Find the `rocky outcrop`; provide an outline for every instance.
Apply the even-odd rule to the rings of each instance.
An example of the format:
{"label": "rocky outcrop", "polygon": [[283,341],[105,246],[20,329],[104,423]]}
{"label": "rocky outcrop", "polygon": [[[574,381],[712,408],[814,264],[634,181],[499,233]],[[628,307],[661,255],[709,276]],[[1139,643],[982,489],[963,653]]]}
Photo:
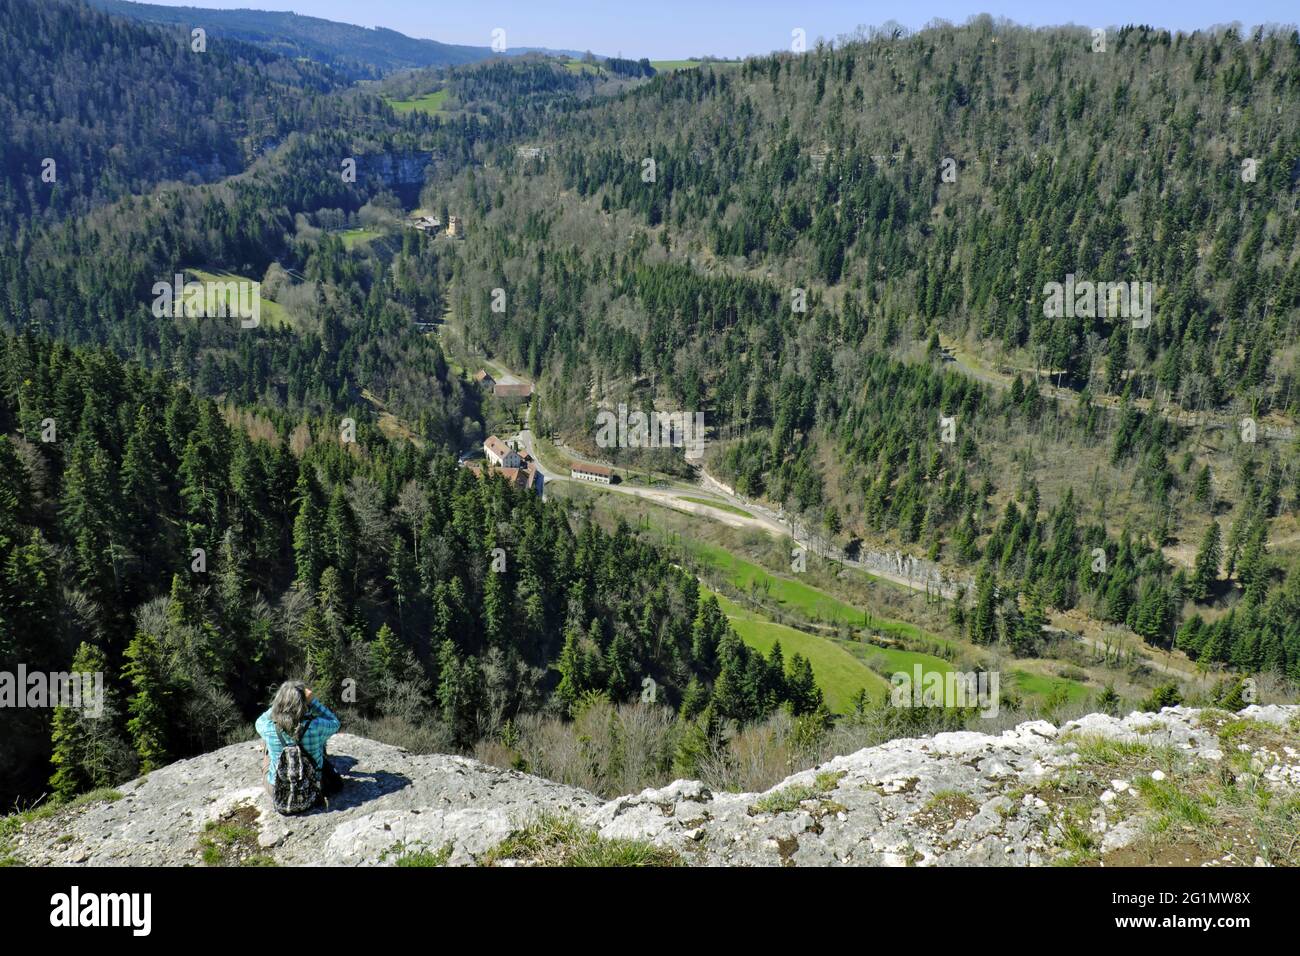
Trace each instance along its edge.
{"label": "rocky outcrop", "polygon": [[716,865],[1041,865],[1057,861],[1144,863],[1138,852],[1183,856],[1173,862],[1244,866],[1267,862],[1250,829],[1216,828],[1212,850],[1197,840],[1194,812],[1178,825],[1191,835],[1180,841],[1150,837],[1168,793],[1191,796],[1213,809],[1213,788],[1243,783],[1242,792],[1300,791],[1300,707],[1252,706],[1238,715],[1181,708],[1117,717],[1094,715],[1060,726],[1030,721],[996,736],[967,731],[891,741],[795,774],[764,794],[711,792],[702,782],[684,781],[607,801],[578,789],[457,756],[420,755],[344,733],[331,740],[331,751],[348,783],[328,807],[301,817],[279,817],[260,783],[260,744],[239,744],[159,769],[120,788],[120,798],[65,810],[24,824],[9,851],[28,864],[147,865],[203,863],[215,828],[236,820],[262,863],[381,866],[415,851],[428,851],[450,865],[477,863],[515,831],[546,813],[570,817],[607,840],[640,840],[673,851],[685,863]]}
{"label": "rocky outcrop", "polygon": [[411,187],[423,186],[426,169],[433,159],[431,153],[415,151],[401,151],[356,155],[358,180],[368,177],[376,177],[388,188]]}

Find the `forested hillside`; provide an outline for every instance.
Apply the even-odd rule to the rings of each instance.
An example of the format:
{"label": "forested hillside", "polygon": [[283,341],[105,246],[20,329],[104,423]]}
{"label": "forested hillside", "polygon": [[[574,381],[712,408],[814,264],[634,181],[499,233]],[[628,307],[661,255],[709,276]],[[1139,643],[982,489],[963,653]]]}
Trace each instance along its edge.
{"label": "forested hillside", "polygon": [[[715,439],[710,465],[744,494],[794,508],[850,552],[863,541],[897,544],[966,570],[978,582],[974,616],[957,619],[974,640],[1033,644],[1042,610],[1076,608],[1207,660],[1300,673],[1293,530],[1300,491],[1295,424],[1300,268],[1296,210],[1300,191],[1300,40],[1291,32],[1173,34],[1138,27],[1113,32],[1103,53],[1082,30],[1029,31],[978,20],[970,25],[672,73],[611,100],[569,110],[541,130],[555,158],[539,169],[515,163],[465,174],[459,186],[487,227],[470,240],[457,308],[473,340],[548,381],[545,420],[569,441],[593,447],[591,402],[705,410]],[[1152,283],[1156,298],[1149,325],[1102,314],[1047,315],[1046,286],[1067,279]],[[503,282],[516,291],[510,311],[492,312],[485,291]],[[941,418],[955,419],[951,443],[941,436]],[[1292,546],[1271,554],[1270,536]]]}
{"label": "forested hillside", "polygon": [[116,0],[90,0],[92,5],[115,15],[185,29],[204,26],[214,37],[229,38],[260,46],[288,58],[309,58],[335,68],[352,79],[378,76],[396,70],[469,63],[492,56],[490,48],[448,44],[409,37],[390,29],[362,27],[289,12],[249,9],[223,10],[192,6],[180,7]]}
{"label": "forested hillside", "polygon": [[116,19],[69,0],[17,0],[0,5],[0,139],[5,143],[0,184],[0,223],[6,236],[31,217],[49,219],[85,211],[96,203],[143,191],[162,180],[213,181],[235,173],[296,129],[330,121],[313,97],[341,85],[326,67],[285,59],[236,41],[214,42],[200,53],[193,48],[189,31],[154,28]]}
{"label": "forested hillside", "polygon": [[[692,717],[711,703],[716,719],[755,719],[788,699],[799,714],[821,707],[806,662],[762,659],[739,642],[712,600],[700,601],[694,579],[623,529],[610,536],[588,521],[573,529],[563,510],[499,479],[478,480],[444,452],[419,452],[408,442],[390,443],[364,424],[348,442],[333,421],[218,405],[104,351],[73,350],[28,336],[0,341],[0,545],[6,557],[0,576],[0,661],[23,661],[30,670],[76,668],[108,673],[108,720],[58,710],[53,724],[56,793],[69,795],[225,742],[247,721],[286,672],[307,667],[321,696],[355,715],[391,715],[425,726],[448,748],[496,734],[513,715],[539,709],[549,694],[570,705],[592,690],[627,700],[650,677],[667,704],[681,703]],[[39,787],[46,770],[48,713],[4,709],[5,802]]]}
{"label": "forested hillside", "polygon": [[[961,710],[890,708],[866,675],[835,717],[807,657],[740,637],[746,609],[702,590],[688,543],[621,519],[609,500],[545,499],[459,466],[496,427],[643,472],[647,486],[698,469],[664,450],[649,455],[596,446],[595,415],[616,405],[705,413],[705,469],[756,508],[794,519],[833,556],[895,549],[934,561],[962,585],[924,618],[892,624],[953,663],[964,646],[981,669],[1051,654],[1069,619],[1182,653],[1186,674],[1231,667],[1207,701],[1239,697],[1246,675],[1300,681],[1300,38],[1294,32],[1111,32],[1104,53],[1079,29],[1026,30],[984,19],[913,35],[858,37],[803,53],[655,71],[648,61],[608,61],[608,75],[541,56],[413,73],[380,84],[347,85],[329,69],[224,39],[193,53],[184,33],[106,18],[78,3],[6,3],[0,20],[0,668],[103,671],[110,719],[92,720],[70,708],[0,710],[0,803],[62,797],[243,737],[270,692],[286,676],[304,674],[353,727],[426,749],[492,751],[499,763],[536,767],[551,751],[588,774],[680,774],[796,760],[746,735],[773,720],[800,753],[856,737],[962,725]],[[152,308],[155,285],[219,275],[260,286],[263,322],[160,315]],[[1150,283],[1151,321],[1045,305],[1050,282]],[[473,374],[486,362],[534,379],[529,405],[506,405]],[[872,611],[850,608],[854,621],[800,620],[785,638],[829,642],[840,629],[867,636]],[[1136,665],[1155,707],[1178,698]],[[41,158],[55,156],[58,175],[40,181]]]}

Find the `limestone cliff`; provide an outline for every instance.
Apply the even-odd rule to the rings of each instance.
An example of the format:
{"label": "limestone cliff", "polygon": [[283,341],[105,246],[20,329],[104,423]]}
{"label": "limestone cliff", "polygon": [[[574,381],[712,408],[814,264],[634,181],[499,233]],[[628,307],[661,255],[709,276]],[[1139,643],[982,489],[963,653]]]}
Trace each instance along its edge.
{"label": "limestone cliff", "polygon": [[447,865],[531,862],[522,840],[502,842],[541,817],[564,818],[598,846],[633,839],[659,848],[656,860],[709,865],[1041,865],[1055,862],[1187,865],[1255,865],[1293,861],[1295,819],[1286,815],[1300,793],[1300,706],[1251,706],[1237,715],[1181,708],[1117,717],[1094,715],[1057,727],[1039,720],[993,736],[968,731],[892,741],[794,775],[763,794],[713,792],[695,780],[606,801],[585,791],[456,756],[414,754],[353,735],[337,735],[330,746],[348,782],[345,791],[325,808],[297,819],[277,816],[260,784],[260,744],[240,744],[167,766],[119,788],[119,796],[28,820],[10,840],[9,853],[28,864],[143,865],[242,862],[335,865],[387,865],[415,852]]}

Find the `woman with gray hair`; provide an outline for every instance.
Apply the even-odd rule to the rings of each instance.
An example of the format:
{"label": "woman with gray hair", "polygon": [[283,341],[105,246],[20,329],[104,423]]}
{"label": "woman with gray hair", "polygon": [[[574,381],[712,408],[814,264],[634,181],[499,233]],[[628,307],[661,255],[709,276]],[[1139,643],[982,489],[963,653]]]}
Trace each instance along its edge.
{"label": "woman with gray hair", "polygon": [[267,788],[273,795],[281,754],[285,748],[296,745],[308,757],[322,792],[327,795],[341,788],[342,780],[326,759],[326,742],[341,727],[338,718],[316,698],[303,681],[290,679],[280,686],[269,709],[256,720],[256,728],[264,743],[264,766]]}

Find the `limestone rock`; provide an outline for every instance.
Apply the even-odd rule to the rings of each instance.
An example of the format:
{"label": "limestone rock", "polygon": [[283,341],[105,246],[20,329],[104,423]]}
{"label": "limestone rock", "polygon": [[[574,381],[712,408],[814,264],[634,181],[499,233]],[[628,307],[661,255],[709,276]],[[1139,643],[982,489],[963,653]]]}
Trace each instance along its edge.
{"label": "limestone rock", "polygon": [[[1118,717],[1095,713],[1057,728],[1040,719],[993,736],[967,731],[886,742],[793,775],[763,794],[713,792],[700,781],[684,780],[606,801],[579,789],[457,756],[420,754],[343,733],[330,740],[331,757],[346,778],[345,790],[326,806],[302,817],[279,817],[261,783],[261,752],[257,742],[239,744],[164,767],[119,788],[121,799],[67,809],[24,825],[10,841],[10,850],[23,862],[38,865],[202,865],[202,843],[211,826],[237,821],[251,849],[281,865],[386,865],[412,850],[439,853],[450,865],[471,865],[541,813],[565,814],[603,838],[648,841],[675,852],[687,863],[718,865],[1018,866],[1047,864],[1061,857],[1067,826],[1053,788],[1062,771],[1078,769],[1081,740],[1099,738],[1170,749],[1201,768],[1224,758],[1217,734],[1194,709],[1178,707]],[[1108,766],[1097,772],[1076,821],[1095,836],[1099,854],[1122,850],[1143,837],[1142,799],[1132,780],[1164,777],[1147,767]],[[1279,730],[1263,737],[1267,745],[1242,743],[1262,786],[1300,791],[1300,749],[1285,744],[1300,706],[1247,707],[1239,716]]]}

